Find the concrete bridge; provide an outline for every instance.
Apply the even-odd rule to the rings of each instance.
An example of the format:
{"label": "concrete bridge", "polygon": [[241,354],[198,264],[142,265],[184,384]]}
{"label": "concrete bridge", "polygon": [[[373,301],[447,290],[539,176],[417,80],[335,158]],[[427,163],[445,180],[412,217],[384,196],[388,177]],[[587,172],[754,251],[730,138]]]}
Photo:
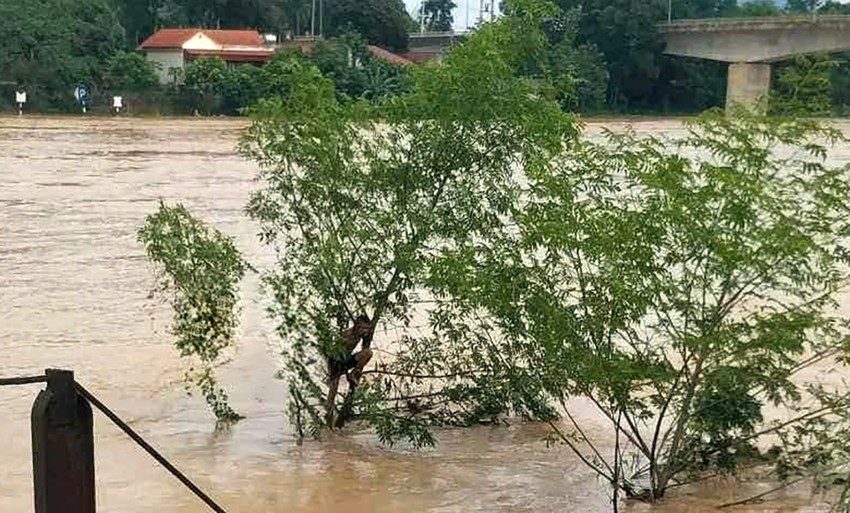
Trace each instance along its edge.
{"label": "concrete bridge", "polygon": [[825,52],[850,51],[850,15],[833,15],[817,16],[808,15],[775,17],[706,19],[689,19],[660,24],[659,29],[666,39],[666,54],[713,60],[729,63],[726,108],[733,103],[756,105],[767,96],[770,87],[771,63],[787,59],[796,55]]}

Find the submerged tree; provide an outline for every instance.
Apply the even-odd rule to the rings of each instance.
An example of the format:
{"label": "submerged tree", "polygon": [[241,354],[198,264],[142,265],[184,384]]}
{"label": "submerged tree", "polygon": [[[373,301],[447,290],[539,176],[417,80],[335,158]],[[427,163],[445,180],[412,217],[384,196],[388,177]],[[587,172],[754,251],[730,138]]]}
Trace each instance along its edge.
{"label": "submerged tree", "polygon": [[[428,316],[414,305],[416,295],[427,295],[429,269],[435,256],[500,231],[516,198],[515,171],[546,163],[574,133],[573,121],[549,98],[543,82],[517,77],[516,69],[528,49],[543,42],[531,8],[526,15],[485,27],[439,65],[415,71],[409,93],[389,99],[374,108],[361,104],[339,103],[328,80],[315,73],[297,75],[288,97],[264,101],[252,111],[254,121],[242,146],[245,153],[260,163],[265,188],[252,198],[247,212],[262,225],[262,239],[276,247],[280,265],[263,279],[275,299],[280,334],[288,344],[286,373],[294,422],[300,431],[319,432],[329,417],[336,428],[355,416],[374,426],[385,441],[404,436],[419,445],[432,442],[425,425],[482,421],[506,410],[511,402],[482,380],[478,382],[468,369],[498,357],[481,347],[458,347],[455,341],[409,335],[413,315]],[[322,410],[327,391],[324,365],[340,351],[341,333],[364,313],[377,328],[400,327],[403,335],[383,340],[394,357],[382,358],[356,396],[349,394],[340,415]],[[419,358],[424,346],[446,355],[442,362]]]}
{"label": "submerged tree", "polygon": [[[259,163],[262,188],[250,200],[246,212],[261,225],[260,239],[277,250],[279,265],[263,274],[263,283],[275,302],[272,312],[280,322],[292,418],[299,434],[337,428],[356,417],[373,426],[385,442],[405,438],[417,445],[433,443],[427,426],[490,421],[511,410],[529,413],[525,397],[509,397],[511,372],[499,350],[484,338],[471,346],[454,331],[441,332],[438,311],[429,322],[429,311],[415,298],[426,297],[434,277],[431,267],[437,256],[482,241],[503,230],[519,191],[515,176],[548,163],[576,133],[574,120],[560,109],[547,79],[519,77],[521,64],[547,45],[538,20],[553,9],[527,0],[521,13],[482,28],[440,64],[421,67],[411,76],[408,92],[373,103],[340,101],[330,80],[301,59],[287,61],[295,72],[278,74],[270,96],[249,110],[253,120],[240,149]],[[193,277],[184,255],[205,254],[203,246],[222,247],[220,234],[173,235],[203,230],[199,220],[176,215],[163,207],[142,233],[152,259],[165,266],[165,274],[178,292],[174,305],[181,319],[186,316],[183,297],[195,298],[192,283],[205,281],[209,276]],[[367,319],[383,350],[362,386],[353,381],[339,402],[329,387],[334,361],[350,358],[343,335],[361,318]],[[210,348],[217,357],[226,336],[193,340],[190,353],[201,355]],[[219,277],[226,289],[202,288],[202,293],[231,293],[239,270],[234,258],[226,267],[231,274]],[[412,324],[431,323],[436,329],[433,335],[416,334]],[[228,308],[233,303],[212,303],[214,297],[203,296],[201,301]],[[223,307],[218,313],[228,322],[233,311]],[[237,258],[234,248],[218,253]]]}
{"label": "submerged tree", "polygon": [[138,235],[149,258],[158,268],[157,290],[168,295],[173,312],[172,332],[181,356],[192,359],[192,365],[186,375],[187,383],[194,383],[200,390],[218,420],[227,423],[243,418],[228,405],[226,393],[217,386],[214,369],[226,362],[226,350],[232,346],[239,318],[238,299],[238,288],[247,266],[230,238],[193,217],[182,204],[171,207],[161,203],[158,211],[148,216]]}
{"label": "submerged tree", "polygon": [[[826,166],[826,148],[839,134],[806,120],[773,120],[741,112],[727,118],[713,112],[690,124],[684,139],[669,141],[627,133],[592,142],[578,137],[576,120],[561,110],[546,58],[549,41],[542,21],[556,19],[552,6],[528,0],[508,7],[509,15],[484,26],[438,64],[415,69],[406,93],[372,104],[339,100],[331,81],[309,63],[293,61],[299,72],[280,74],[275,95],[250,108],[252,120],[240,150],[260,164],[259,187],[246,208],[264,242],[276,250],[277,266],[262,273],[282,341],[290,416],[299,436],[337,429],[352,421],[364,422],[389,444],[404,439],[418,446],[434,443],[430,427],[503,421],[514,416],[548,420],[561,441],[614,488],[614,494],[652,501],[704,471],[726,471],[759,454],[754,443],[769,432],[790,440],[783,450],[790,467],[796,454],[787,428],[846,411],[840,398],[818,389],[806,392],[823,404],[800,412],[791,424],[771,424],[763,412],[766,405],[790,406],[804,395],[794,376],[811,364],[844,355],[848,330],[832,313],[839,288],[845,284],[850,228],[850,173]],[[608,420],[615,449],[608,457],[569,408],[573,397],[588,398]],[[335,396],[333,368],[349,363],[358,339],[368,344],[374,335],[374,363]],[[171,238],[181,277],[186,247],[208,237]],[[240,270],[233,259],[221,281],[230,287]]]}
{"label": "submerged tree", "polygon": [[[765,435],[789,426],[766,424],[765,405],[793,407],[802,393],[794,374],[812,364],[842,354],[847,334],[842,321],[832,313],[839,289],[847,283],[847,236],[850,232],[850,171],[825,167],[823,141],[834,141],[839,134],[805,121],[784,122],[741,114],[730,117],[709,113],[691,125],[683,140],[664,142],[651,137],[609,134],[604,144],[581,143],[547,172],[530,176],[530,192],[516,212],[517,230],[484,251],[470,251],[463,262],[448,260],[442,272],[457,272],[457,283],[447,290],[444,308],[467,315],[463,325],[471,332],[487,330],[529,356],[531,382],[544,389],[568,421],[569,431],[552,424],[563,442],[598,474],[628,496],[653,501],[698,472],[730,470],[758,453],[754,443]],[[616,449],[606,457],[569,408],[569,397],[587,397],[609,420]],[[797,428],[813,411],[826,412],[818,406],[795,419]]]}

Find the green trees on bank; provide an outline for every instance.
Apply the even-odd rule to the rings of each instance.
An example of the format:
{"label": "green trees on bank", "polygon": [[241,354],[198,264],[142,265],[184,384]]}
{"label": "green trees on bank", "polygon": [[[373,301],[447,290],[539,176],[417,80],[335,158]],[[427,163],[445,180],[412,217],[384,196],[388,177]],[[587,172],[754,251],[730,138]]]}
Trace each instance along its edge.
{"label": "green trees on bank", "polygon": [[[196,91],[151,86],[139,88],[153,76],[148,67],[128,56],[140,42],[160,27],[253,28],[280,36],[306,34],[313,31],[345,42],[347,34],[357,34],[364,42],[402,53],[408,48],[408,34],[420,29],[445,30],[452,28],[454,2],[439,0],[424,1],[421,12],[408,14],[402,0],[317,0],[315,10],[311,0],[210,1],[206,0],[38,0],[24,3],[0,0],[0,104],[10,106],[16,87],[28,89],[31,107],[38,111],[75,109],[72,92],[79,82],[90,86],[95,100],[105,104],[112,93],[130,97],[130,105],[147,110],[176,113],[211,112],[232,114],[248,105],[240,100],[258,98],[259,87],[251,86],[249,78],[261,73],[249,68],[239,69],[228,87],[202,101]],[[770,1],[757,0],[739,5],[734,0],[617,0],[555,0],[561,12],[541,21],[551,47],[543,59],[552,74],[559,75],[560,101],[565,109],[583,112],[663,113],[694,112],[725,104],[726,65],[662,55],[663,41],[655,26],[670,14],[675,19],[690,17],[771,16],[794,13],[848,14],[848,6],[837,2],[790,2],[783,11]],[[843,54],[828,57],[835,65],[816,69],[829,84],[830,109],[824,110],[820,104],[808,114],[844,113],[850,103],[850,65]],[[355,97],[371,89],[381,90],[388,81],[403,82],[392,66],[375,66],[347,77],[352,83],[347,95]],[[774,93],[787,94],[781,76],[811,74],[812,68],[792,70],[805,61],[793,60],[775,65]],[[116,80],[116,58],[123,58],[122,70],[136,78]],[[350,87],[340,82],[340,73],[333,74],[338,90],[346,91]],[[533,76],[540,62],[528,62],[526,73]],[[246,85],[242,91],[233,91],[234,84]]]}
{"label": "green trees on bank", "polygon": [[353,101],[358,99],[375,100],[385,96],[399,94],[405,90],[408,79],[407,71],[403,66],[389,63],[373,56],[362,41],[355,35],[345,35],[341,39],[319,42],[310,52],[303,54],[297,50],[278,53],[262,67],[249,64],[228,68],[220,58],[204,58],[193,61],[185,68],[182,84],[175,87],[180,103],[190,110],[206,115],[213,114],[237,115],[245,108],[265,98],[289,94],[286,85],[290,75],[304,73],[307,66],[314,66],[333,83],[335,92],[341,101]]}
{"label": "green trees on bank", "polygon": [[[509,15],[480,29],[439,64],[414,69],[405,90],[370,101],[348,101],[315,65],[298,59],[283,61],[301,72],[285,74],[276,93],[250,107],[251,125],[240,144],[241,153],[259,163],[259,187],[245,208],[278,261],[260,273],[283,346],[283,368],[290,418],[298,437],[322,435],[352,422],[374,431],[385,443],[437,444],[440,427],[531,420],[550,423],[553,437],[610,485],[614,497],[659,502],[672,488],[755,464],[772,469],[779,480],[814,475],[827,487],[843,477],[850,406],[847,389],[799,381],[799,373],[817,364],[841,365],[848,360],[849,325],[836,313],[838,295],[849,279],[850,169],[827,165],[828,146],[840,139],[839,132],[811,121],[708,112],[690,123],[677,141],[627,132],[591,139],[562,107],[562,77],[549,66],[551,4],[518,0],[507,5]],[[233,283],[246,268],[229,240],[179,207],[164,206],[148,218],[140,237],[178,298],[174,330],[181,354],[197,361],[229,354],[235,309]],[[328,360],[346,350],[341,336],[364,314],[375,329],[373,366],[336,396],[328,396]],[[590,436],[585,419],[573,414],[574,398],[596,407],[607,430],[603,440]],[[186,273],[186,254],[200,262],[208,272]],[[210,311],[221,317],[227,330],[211,330]],[[790,77],[783,82],[791,87],[812,82]],[[780,421],[769,414],[776,407],[789,413]],[[223,411],[216,394],[207,397],[217,411]],[[219,389],[200,379],[201,389]]]}
{"label": "green trees on bank", "polygon": [[[575,10],[579,15],[577,44],[593,46],[601,52],[609,75],[609,81],[606,93],[606,108],[618,112],[695,112],[711,107],[724,105],[725,97],[726,64],[662,55],[663,41],[655,25],[672,15],[672,19],[749,16],[775,16],[812,11],[806,2],[790,2],[785,10],[778,8],[771,0],[746,2],[731,0],[674,0],[671,4],[665,0],[555,0],[565,13]],[[838,63],[827,75],[831,84],[833,110],[840,111],[845,103],[847,78],[850,74],[850,67],[844,54],[831,58]],[[849,6],[833,1],[815,3],[817,12],[827,14],[850,14]]]}
{"label": "green trees on bank", "polygon": [[[193,0],[36,0],[22,3],[9,0],[0,0],[0,105],[11,105],[16,88],[27,89],[31,109],[38,111],[75,110],[73,91],[78,84],[89,85],[94,99],[103,103],[113,94],[133,97],[135,105],[162,112],[190,113],[200,108],[193,93],[158,86],[152,68],[133,52],[138,43],[162,26],[193,26],[213,28],[254,28],[282,36],[286,34],[304,34],[310,27],[303,18],[308,2],[294,0],[288,4],[267,0],[246,3],[234,1],[213,2]],[[363,40],[393,50],[404,51],[407,46],[407,33],[413,23],[400,0],[372,0],[368,2],[347,2],[343,0],[321,2],[323,9],[315,30],[351,42],[342,36],[353,31],[363,35]],[[396,80],[398,73],[392,66],[371,65],[371,60],[362,80],[383,87],[380,83],[386,80]],[[230,93],[231,97],[256,98],[251,86],[243,91]],[[248,103],[234,105],[230,102],[220,112],[233,114]],[[240,69],[238,75],[249,75],[256,72],[246,67]],[[357,43],[350,49],[356,53],[362,50],[364,44]],[[356,87],[352,86],[349,93],[356,96]],[[289,14],[301,16],[295,20]]]}
{"label": "green trees on bank", "polygon": [[317,0],[314,14],[312,0],[255,0],[248,2],[241,0],[111,0],[121,13],[128,40],[134,47],[158,27],[173,26],[232,29],[251,28],[274,34],[306,35],[314,29],[316,34],[332,36],[355,29],[371,42],[401,49],[405,48],[407,31],[412,21],[401,0],[372,0],[355,2],[348,0]]}
{"label": "green trees on bank", "polygon": [[30,93],[31,101],[41,108],[56,106],[68,108],[73,102],[73,87],[81,82],[92,84],[102,82],[106,61],[124,46],[124,33],[116,10],[109,0],[43,0],[28,2],[15,2],[4,0],[0,4],[0,92],[4,93],[0,103],[10,102],[14,99],[13,92],[18,83],[24,85]]}

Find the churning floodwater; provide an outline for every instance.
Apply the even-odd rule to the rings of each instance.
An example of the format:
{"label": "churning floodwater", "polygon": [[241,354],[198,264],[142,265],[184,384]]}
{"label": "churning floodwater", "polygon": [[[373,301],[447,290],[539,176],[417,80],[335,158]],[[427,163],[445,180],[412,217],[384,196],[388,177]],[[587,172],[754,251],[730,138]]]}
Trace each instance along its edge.
{"label": "churning floodwater", "polygon": [[[439,447],[422,452],[381,447],[369,433],[348,432],[324,441],[295,445],[284,414],[285,399],[282,383],[274,378],[279,347],[254,278],[246,280],[238,353],[220,375],[235,408],[248,417],[227,433],[217,433],[201,398],[187,396],[182,385],[183,366],[168,336],[169,312],[159,299],[149,297],[154,278],[135,235],[146,214],[156,210],[158,201],[179,202],[236,239],[251,261],[262,265],[272,258],[256,241],[255,227],[241,212],[254,187],[255,166],[233,151],[243,120],[162,119],[0,118],[0,377],[35,374],[50,366],[74,369],[76,378],[233,513],[406,512],[610,512],[606,490],[565,448],[547,447],[545,425],[521,425],[438,432]],[[98,511],[110,513],[201,513],[208,509],[98,413],[94,413]],[[33,511],[29,411],[39,386],[0,387],[0,513]],[[754,480],[741,484],[726,479],[675,491],[662,506],[625,505],[624,512],[713,512],[716,505],[767,489],[771,484]],[[727,510],[737,512],[821,512],[828,508],[803,486],[770,497],[763,503]],[[675,119],[633,122],[639,132],[679,134],[683,126]],[[849,143],[833,151],[836,164],[850,160]],[[589,131],[626,126],[623,121],[589,123]],[[600,423],[595,434],[604,438],[605,430]]]}

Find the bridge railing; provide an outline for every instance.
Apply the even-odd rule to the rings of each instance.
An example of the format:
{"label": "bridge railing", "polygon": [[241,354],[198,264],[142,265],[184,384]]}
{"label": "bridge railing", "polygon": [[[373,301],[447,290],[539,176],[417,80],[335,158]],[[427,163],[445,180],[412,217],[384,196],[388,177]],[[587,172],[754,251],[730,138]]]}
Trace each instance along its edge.
{"label": "bridge railing", "polygon": [[92,413],[93,405],[216,513],[227,512],[149,444],[117,415],[80,384],[76,382],[72,371],[49,369],[43,375],[7,378],[0,378],[0,387],[4,386],[46,383],[46,387],[37,395],[32,408],[31,420],[34,494],[35,513],[96,513],[95,491],[94,440]]}
{"label": "bridge railing", "polygon": [[670,32],[700,30],[726,30],[752,28],[781,28],[785,27],[815,24],[819,26],[837,25],[844,27],[850,25],[850,15],[829,15],[810,14],[806,15],[792,15],[753,17],[700,18],[696,19],[683,19],[661,22],[656,25],[663,32]]}

